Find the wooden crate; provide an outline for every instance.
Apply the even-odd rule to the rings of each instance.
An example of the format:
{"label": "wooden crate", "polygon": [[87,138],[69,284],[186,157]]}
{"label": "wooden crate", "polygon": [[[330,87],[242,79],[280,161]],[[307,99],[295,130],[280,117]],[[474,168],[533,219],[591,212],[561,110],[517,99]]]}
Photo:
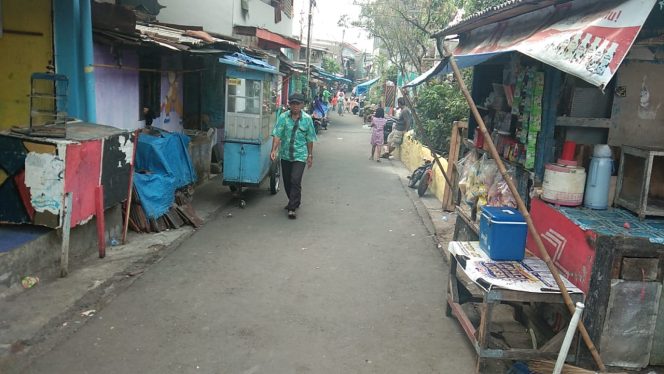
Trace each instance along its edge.
{"label": "wooden crate", "polygon": [[642,219],[646,216],[664,216],[664,148],[623,146],[622,149],[615,202],[615,206],[621,206],[634,212]]}

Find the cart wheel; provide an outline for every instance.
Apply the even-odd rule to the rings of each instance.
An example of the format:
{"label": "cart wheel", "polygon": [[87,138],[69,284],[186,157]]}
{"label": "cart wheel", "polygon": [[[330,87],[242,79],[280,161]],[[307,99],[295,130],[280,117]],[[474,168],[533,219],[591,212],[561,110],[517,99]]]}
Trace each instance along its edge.
{"label": "cart wheel", "polygon": [[236,192],[238,189],[236,185],[229,185],[229,188],[231,192]]}
{"label": "cart wheel", "polygon": [[246,201],[241,199],[239,202],[239,207],[243,209],[246,207]]}
{"label": "cart wheel", "polygon": [[278,193],[280,185],[280,166],[278,162],[273,162],[270,172],[270,182],[269,189],[271,194],[274,195]]}

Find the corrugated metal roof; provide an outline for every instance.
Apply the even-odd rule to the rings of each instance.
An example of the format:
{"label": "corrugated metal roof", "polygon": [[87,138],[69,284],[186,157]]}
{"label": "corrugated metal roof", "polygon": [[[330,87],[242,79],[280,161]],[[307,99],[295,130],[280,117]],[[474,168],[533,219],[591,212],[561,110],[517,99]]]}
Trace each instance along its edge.
{"label": "corrugated metal roof", "polygon": [[235,42],[215,37],[201,30],[195,30],[191,31],[187,30],[152,24],[136,24],[135,29],[135,33],[129,34],[125,32],[119,32],[102,28],[94,28],[95,37],[100,39],[124,44],[137,46],[151,44],[172,50],[197,52],[214,48],[215,50],[228,51],[225,47],[234,47],[230,50],[236,50],[240,47]]}
{"label": "corrugated metal roof", "polygon": [[206,40],[199,38],[187,35],[186,31],[161,25],[146,25],[136,24],[136,30],[138,31],[144,36],[151,38],[158,42],[171,44],[172,43],[196,47],[200,47],[206,45],[220,43],[218,44],[238,45],[234,42],[214,37],[206,33]]}
{"label": "corrugated metal roof", "polygon": [[[551,5],[568,2],[573,0],[509,0],[502,3],[472,14],[464,18],[459,22],[455,24],[450,24],[441,30],[434,33],[432,37],[440,37],[455,34],[459,34],[489,24],[502,21],[516,16],[534,11]],[[600,2],[603,0],[596,0]]]}

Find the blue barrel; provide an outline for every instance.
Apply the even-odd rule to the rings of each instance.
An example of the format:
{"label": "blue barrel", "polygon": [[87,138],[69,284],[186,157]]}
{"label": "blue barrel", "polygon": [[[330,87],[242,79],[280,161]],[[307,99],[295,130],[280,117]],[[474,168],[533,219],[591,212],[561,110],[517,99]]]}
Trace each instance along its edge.
{"label": "blue barrel", "polygon": [[584,200],[584,206],[588,208],[602,210],[608,208],[608,200],[611,177],[613,169],[613,160],[611,156],[611,151],[608,145],[599,145],[594,148],[593,156],[590,163],[586,184]]}

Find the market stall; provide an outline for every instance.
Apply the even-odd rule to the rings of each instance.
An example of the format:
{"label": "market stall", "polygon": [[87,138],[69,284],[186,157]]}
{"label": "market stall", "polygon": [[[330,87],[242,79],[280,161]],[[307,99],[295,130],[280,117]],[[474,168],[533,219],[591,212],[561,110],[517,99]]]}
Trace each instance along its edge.
{"label": "market stall", "polygon": [[[521,196],[526,198],[530,214],[549,255],[561,273],[585,294],[586,309],[583,320],[606,365],[634,368],[663,364],[664,352],[660,330],[664,329],[664,312],[659,313],[664,249],[664,222],[658,217],[664,193],[663,161],[661,145],[664,140],[664,118],[657,113],[664,96],[660,89],[662,72],[664,9],[651,0],[587,1],[529,4],[513,2],[467,19],[436,34],[441,46],[446,36],[457,34],[460,42],[454,53],[460,67],[473,67],[472,96],[494,144]],[[477,129],[477,121],[471,117],[463,147],[468,151],[459,164],[458,217],[453,240],[479,240],[481,232],[477,219],[483,206],[515,206]],[[416,85],[449,70],[448,60],[444,60],[410,84]],[[530,234],[525,248],[537,254],[533,238]],[[589,355],[582,350],[582,363]]]}

